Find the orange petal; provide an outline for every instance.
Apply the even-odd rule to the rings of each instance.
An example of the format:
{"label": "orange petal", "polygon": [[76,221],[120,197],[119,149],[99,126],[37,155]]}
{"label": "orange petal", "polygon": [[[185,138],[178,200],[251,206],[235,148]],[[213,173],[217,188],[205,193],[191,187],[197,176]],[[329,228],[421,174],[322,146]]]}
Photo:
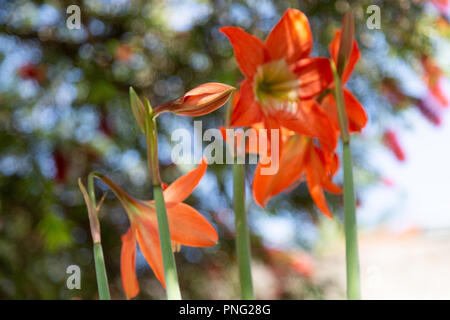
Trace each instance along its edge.
{"label": "orange petal", "polygon": [[[354,41],[352,50],[349,59],[342,75],[342,82],[345,84],[348,80],[355,66],[359,59],[361,54],[358,45],[356,41]],[[338,55],[340,39],[341,31],[337,30],[333,39],[329,46],[330,55],[336,64],[337,64]]]}
{"label": "orange petal", "polygon": [[339,158],[336,152],[325,149],[320,150],[324,157],[324,160],[326,164],[325,169],[325,176],[322,180],[322,187],[327,191],[331,193],[338,194],[342,193],[342,188],[334,183],[331,180],[339,168]]}
{"label": "orange petal", "polygon": [[346,112],[349,120],[349,128],[350,132],[361,132],[362,128],[367,124],[368,118],[363,106],[361,104],[356,98],[348,89],[344,88],[343,92],[344,94],[344,100],[346,108]]}
{"label": "orange petal", "polygon": [[121,270],[122,282],[123,286],[127,299],[130,299],[136,296],[139,292],[139,287],[136,275],[135,267],[136,257],[135,258],[136,250],[136,238],[133,226],[131,226],[127,232],[127,233],[122,236],[121,263]]}
{"label": "orange petal", "polygon": [[340,131],[338,120],[338,116],[336,102],[334,97],[332,93],[328,93],[323,99],[322,98],[321,105],[323,109],[327,114],[329,118],[333,125],[333,127],[337,132],[341,132]]}
{"label": "orange petal", "polygon": [[315,174],[310,171],[306,171],[310,173],[308,174],[307,175],[307,183],[310,194],[314,202],[321,212],[325,214],[325,216],[331,218],[332,214],[327,203],[323,190],[321,186],[321,185],[315,183],[315,179],[314,181],[311,175]]}
{"label": "orange petal", "polygon": [[261,175],[261,167],[263,166],[259,162],[255,170],[254,177],[252,186],[254,201],[259,205],[264,208],[271,197],[270,196],[271,191],[270,186],[274,176],[268,175]]}
{"label": "orange petal", "polygon": [[322,144],[331,150],[335,149],[337,145],[337,137],[335,129],[327,115],[315,100],[303,100],[298,104],[298,108],[296,116],[296,119],[290,120],[282,120],[281,125],[300,134],[318,138]]}
{"label": "orange petal", "polygon": [[[344,99],[349,126],[350,133],[359,132],[364,128],[368,120],[366,112],[361,104],[347,88],[344,88]],[[323,98],[321,104],[323,109],[331,120],[336,131],[340,131],[338,120],[337,108],[334,96],[330,93]]]}
{"label": "orange petal", "polygon": [[166,202],[171,202],[176,203],[181,202],[189,196],[200,181],[207,169],[206,159],[202,157],[202,161],[196,168],[179,178],[167,187],[164,191],[164,198]]}
{"label": "orange petal", "polygon": [[[254,130],[250,136],[251,139],[253,139],[254,143],[247,143],[246,148],[246,153],[253,154],[271,155],[270,154],[270,148],[271,146],[269,137],[271,133],[272,132],[268,131],[267,134],[262,134],[264,133],[259,131],[264,128],[263,123],[257,123],[252,126]],[[267,150],[266,151],[264,147],[262,146],[266,146]],[[259,150],[261,146],[263,149]]]}
{"label": "orange petal", "polygon": [[145,220],[141,220],[136,224],[137,230],[137,239],[140,248],[147,262],[164,288],[165,288],[165,282],[164,273],[161,250],[157,225],[153,222]]}
{"label": "orange petal", "polygon": [[303,58],[307,58],[310,54],[313,46],[313,40],[312,35],[307,17],[300,11],[295,9],[288,9],[272,30],[268,36],[265,43],[270,56],[271,60],[277,60],[285,58],[288,64]]}
{"label": "orange petal", "polygon": [[340,186],[335,184],[335,183],[330,180],[326,179],[327,180],[322,181],[322,185],[324,189],[328,192],[336,194],[341,194],[343,190]]}
{"label": "orange petal", "polygon": [[256,37],[246,32],[241,28],[229,26],[218,29],[227,36],[233,47],[236,59],[239,67],[241,71],[247,78],[251,78],[256,72],[258,66],[264,63],[267,59],[268,54],[267,53],[263,42]]}
{"label": "orange petal", "polygon": [[218,234],[212,225],[199,212],[189,205],[182,203],[173,204],[169,203],[167,205],[167,211],[171,236],[172,240],[183,245],[197,247],[206,247],[215,245],[218,240]]}
{"label": "orange petal", "polygon": [[316,151],[316,147],[312,147],[310,151],[308,161],[306,167],[306,179],[308,188],[312,198],[317,207],[328,217],[333,217],[327,203],[322,187],[321,183],[324,175],[323,161]]}
{"label": "orange petal", "polygon": [[256,203],[263,207],[265,207],[267,203],[271,198],[287,189],[301,180],[304,169],[305,153],[310,143],[308,139],[303,138],[298,135],[293,135],[283,144],[283,152],[280,159],[279,168],[278,172],[272,175],[263,175],[260,170],[266,166],[269,167],[271,163],[263,165],[260,160],[254,175],[253,186],[253,195]]}
{"label": "orange petal", "polygon": [[330,65],[329,59],[320,57],[315,57],[301,60],[294,65],[292,70],[297,76],[300,81],[299,95],[301,99],[308,99],[313,97],[329,87],[333,80],[333,77]]}
{"label": "orange petal", "polygon": [[242,126],[250,126],[255,123],[260,122],[262,118],[262,114],[260,105],[255,101],[253,89],[249,81],[245,80],[241,83],[240,96],[235,105],[233,109],[231,120],[231,126],[235,127]]}

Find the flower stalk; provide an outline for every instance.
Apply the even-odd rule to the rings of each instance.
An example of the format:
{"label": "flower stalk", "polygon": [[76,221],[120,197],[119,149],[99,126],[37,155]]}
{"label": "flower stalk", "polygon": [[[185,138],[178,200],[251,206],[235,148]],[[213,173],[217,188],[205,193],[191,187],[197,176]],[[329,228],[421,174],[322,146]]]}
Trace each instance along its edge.
{"label": "flower stalk", "polygon": [[241,290],[241,298],[245,300],[254,300],[254,295],[251,270],[251,259],[250,240],[245,207],[245,164],[233,163],[233,182],[235,223],[236,233],[236,248],[239,270],[239,275]]}
{"label": "flower stalk", "polygon": [[347,117],[343,95],[343,90],[340,76],[332,59],[330,62],[334,78],[335,97],[338,115],[338,119],[343,145],[343,160],[344,182],[344,226],[345,232],[346,254],[347,293],[348,300],[360,300],[360,275],[358,250],[357,227],[355,201],[355,197],[351,151],[350,146],[350,137]]}
{"label": "flower stalk", "polygon": [[147,148],[147,158],[149,170],[151,176],[157,216],[157,220],[163,265],[166,288],[167,299],[172,300],[181,300],[181,296],[178,279],[175,260],[172,248],[171,234],[170,233],[166,207],[163,194],[159,169],[158,154],[157,129],[156,120],[150,105],[149,101],[145,99],[146,108],[145,109],[146,115],[144,120],[145,122],[145,129]]}
{"label": "flower stalk", "polygon": [[170,300],[181,300],[181,295],[179,285],[175,260],[172,248],[172,244],[170,236],[169,225],[167,216],[166,207],[161,186],[162,185],[154,185],[153,188],[157,217],[158,227],[163,263],[167,297]]}

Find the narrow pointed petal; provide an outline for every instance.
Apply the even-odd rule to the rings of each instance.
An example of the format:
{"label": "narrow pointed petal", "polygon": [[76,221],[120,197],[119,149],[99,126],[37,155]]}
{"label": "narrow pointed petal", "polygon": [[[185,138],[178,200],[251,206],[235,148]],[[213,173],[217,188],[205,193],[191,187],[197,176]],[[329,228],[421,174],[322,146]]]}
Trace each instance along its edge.
{"label": "narrow pointed petal", "polygon": [[158,230],[156,223],[151,221],[144,220],[136,224],[137,228],[137,239],[140,248],[147,262],[153,271],[156,277],[160,282],[165,289],[165,282],[164,273],[161,250],[159,239],[159,235]]}
{"label": "narrow pointed petal", "polygon": [[198,247],[207,247],[217,244],[218,238],[218,234],[212,225],[199,212],[189,205],[182,203],[175,204],[167,203],[167,211],[172,240],[183,245]]}
{"label": "narrow pointed petal", "polygon": [[349,128],[350,132],[360,132],[366,126],[368,119],[367,115],[362,105],[352,93],[347,89],[345,87],[343,91],[344,95],[344,100],[346,108],[346,112],[349,120]]}
{"label": "narrow pointed petal", "polygon": [[341,194],[343,191],[342,187],[341,187],[330,180],[327,179],[323,181],[322,182],[323,189],[330,193],[337,194]]}
{"label": "narrow pointed petal", "polygon": [[200,164],[196,168],[179,178],[167,187],[164,191],[164,196],[165,202],[169,202],[176,203],[181,202],[187,198],[192,192],[198,184],[203,176],[207,169],[207,165],[205,157],[203,158]]}
{"label": "narrow pointed petal", "polygon": [[239,98],[234,106],[231,119],[231,126],[236,127],[245,126],[249,126],[262,120],[262,114],[260,105],[255,101],[254,93],[251,85],[248,80],[244,80],[241,85],[240,94]]}
{"label": "narrow pointed petal", "polygon": [[318,172],[316,171],[312,162],[309,162],[309,164],[306,168],[306,180],[309,191],[312,198],[314,202],[321,212],[325,214],[326,216],[331,218],[332,214],[327,203],[321,184],[321,178]]}
{"label": "narrow pointed petal", "polygon": [[[342,82],[345,84],[348,80],[356,65],[361,55],[357,42],[353,40],[353,45],[351,53],[348,61],[342,75]],[[338,57],[340,39],[341,35],[341,31],[337,30],[333,39],[329,46],[330,54],[335,63],[337,63]]]}
{"label": "narrow pointed petal", "polygon": [[264,44],[261,40],[240,28],[231,26],[229,27],[223,27],[218,29],[227,36],[233,47],[236,59],[241,72],[248,78],[252,78],[257,71],[257,67],[265,62],[268,56]]}
{"label": "narrow pointed petal", "polygon": [[265,167],[269,167],[271,163],[265,164],[259,163],[256,169],[252,186],[254,199],[260,206],[265,207],[268,201],[273,197],[286,190],[301,180],[304,170],[305,152],[307,149],[309,144],[308,140],[303,138],[298,135],[293,135],[283,144],[283,151],[280,160],[278,173],[271,175],[263,175],[261,170]]}
{"label": "narrow pointed petal", "polygon": [[278,60],[284,58],[290,63],[309,56],[312,50],[313,43],[313,39],[308,20],[306,16],[301,11],[294,9],[288,9],[277,24],[272,30],[265,41],[271,60]]}
{"label": "narrow pointed petal", "polygon": [[335,149],[337,145],[337,135],[332,123],[326,113],[321,108],[315,100],[305,100],[300,102],[295,119],[291,120],[284,119],[281,123],[281,125],[295,132],[312,137],[318,138],[322,144],[331,150]]}
{"label": "narrow pointed petal", "polygon": [[339,158],[336,152],[327,150],[322,148],[321,153],[323,154],[325,163],[326,163],[325,168],[325,176],[322,180],[322,185],[325,190],[331,193],[337,194],[341,194],[343,190],[342,187],[336,184],[332,181],[332,177],[335,175],[339,168]]}
{"label": "narrow pointed petal", "polygon": [[300,99],[308,99],[313,97],[317,95],[328,87],[329,87],[333,80],[333,77],[330,65],[329,59],[320,57],[315,57],[313,58],[303,59],[296,63],[292,68],[293,71],[297,76],[300,81],[299,95]]}
{"label": "narrow pointed petal", "polygon": [[[364,128],[367,123],[368,119],[366,112],[361,104],[348,89],[344,88],[344,99],[349,126],[349,133],[360,132]],[[336,131],[339,131],[338,117],[337,108],[334,96],[330,93],[331,94],[326,95],[322,101],[321,104],[323,108],[331,120]]]}
{"label": "narrow pointed petal", "polygon": [[258,163],[254,174],[254,178],[252,186],[253,195],[255,202],[259,205],[264,208],[267,204],[267,203],[271,198],[270,194],[271,194],[270,186],[272,181],[273,181],[274,177],[270,175],[262,175],[261,170],[262,164]]}
{"label": "narrow pointed petal", "polygon": [[330,218],[332,217],[332,214],[327,203],[323,190],[320,184],[317,184],[315,178],[315,173],[311,170],[307,170],[307,177],[306,179],[309,191],[312,198],[314,202],[321,212],[326,216]]}
{"label": "narrow pointed petal", "polygon": [[135,269],[136,255],[136,236],[132,225],[127,232],[127,233],[122,236],[121,263],[121,274],[123,287],[128,300],[136,296],[139,292],[139,287],[138,283]]}
{"label": "narrow pointed petal", "polygon": [[325,158],[321,152],[316,146],[312,146],[310,149],[309,155],[306,166],[306,179],[308,188],[316,206],[328,217],[332,217],[332,214],[327,203],[323,190],[322,183],[327,177]]}

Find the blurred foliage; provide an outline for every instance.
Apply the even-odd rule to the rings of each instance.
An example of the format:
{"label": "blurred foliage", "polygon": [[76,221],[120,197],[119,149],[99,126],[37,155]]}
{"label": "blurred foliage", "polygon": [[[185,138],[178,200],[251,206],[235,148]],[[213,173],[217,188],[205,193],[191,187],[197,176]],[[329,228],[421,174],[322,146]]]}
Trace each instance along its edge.
{"label": "blurred foliage", "polygon": [[[192,0],[187,1],[89,0],[80,2],[82,27],[79,31],[66,28],[66,8],[76,1],[0,1],[0,298],[27,299],[96,298],[96,284],[87,213],[76,180],[94,170],[104,171],[126,190],[139,198],[151,198],[145,160],[145,142],[134,121],[128,102],[128,87],[133,86],[139,94],[147,96],[154,106],[174,98],[200,83],[215,81],[235,85],[242,77],[236,65],[231,46],[217,28],[226,25],[237,25],[263,39],[287,7],[299,8],[308,15],[315,40],[314,55],[328,56],[327,46],[350,4],[355,11],[357,40],[362,50],[362,58],[349,85],[368,110],[372,128],[354,142],[357,166],[356,178],[362,187],[377,182],[379,175],[366,161],[361,145],[380,144],[379,137],[391,118],[402,119],[401,110],[414,107],[415,96],[400,92],[410,100],[401,106],[386,93],[386,78],[401,88],[397,64],[421,74],[420,58],[424,55],[432,57],[438,43],[449,36],[448,19],[427,1],[348,1]],[[329,283],[316,283],[310,276],[312,266],[306,251],[311,250],[319,234],[315,227],[320,215],[313,205],[303,183],[288,196],[274,198],[264,214],[248,196],[254,260],[255,285],[258,298],[321,298]],[[176,255],[183,296],[187,298],[237,298],[239,294],[233,237],[233,217],[230,208],[231,178],[229,165],[211,165],[203,183],[187,201],[202,212],[219,229],[220,245],[204,249],[185,247]],[[127,218],[118,201],[109,193],[101,212],[102,240],[113,299],[124,298],[120,277],[120,235],[127,230]],[[162,178],[169,183],[188,169],[170,163],[170,132],[177,127],[191,128],[194,119],[164,114],[159,119]],[[267,239],[267,228],[261,228],[261,219],[270,219],[275,216],[287,218],[298,232],[292,235],[289,244],[275,250]],[[163,290],[140,253],[137,260],[141,292],[139,298],[164,298]],[[81,290],[67,290],[66,285],[66,267],[73,264],[80,265],[82,272]],[[371,3],[381,6],[382,30],[368,30],[366,9]],[[203,118],[203,129],[223,125],[225,107]],[[335,212],[341,207],[341,196],[330,196]],[[250,187],[253,173],[251,167],[247,174]]]}

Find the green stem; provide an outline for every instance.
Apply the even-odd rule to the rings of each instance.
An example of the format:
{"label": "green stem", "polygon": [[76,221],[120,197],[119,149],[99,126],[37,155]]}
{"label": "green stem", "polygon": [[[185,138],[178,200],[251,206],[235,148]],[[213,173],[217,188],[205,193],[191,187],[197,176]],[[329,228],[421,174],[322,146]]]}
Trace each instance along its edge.
{"label": "green stem", "polygon": [[330,60],[331,67],[333,72],[335,91],[335,97],[338,114],[338,118],[343,144],[343,160],[344,182],[344,222],[346,249],[346,263],[347,285],[347,298],[350,300],[356,300],[360,299],[360,275],[358,249],[357,228],[355,198],[353,175],[352,161],[350,145],[350,136],[348,126],[348,120],[346,112],[341,80],[335,66],[334,62]]}
{"label": "green stem", "polygon": [[94,243],[93,246],[94,258],[96,273],[97,283],[99,295],[100,300],[111,300],[106,270],[101,242],[99,221],[98,223],[97,209],[94,186],[94,175],[92,172],[88,177],[88,191],[91,203],[92,216],[90,216],[91,221],[91,231],[93,230],[93,239]]}
{"label": "green stem", "polygon": [[105,267],[103,252],[101,243],[94,243],[93,249],[94,253],[94,257],[96,273],[98,290],[99,292],[99,296],[100,300],[111,300],[109,289],[107,275]]}
{"label": "green stem", "polygon": [[241,287],[241,297],[245,300],[253,300],[254,296],[251,271],[251,258],[249,234],[245,209],[245,182],[244,178],[245,170],[245,165],[235,163],[233,166],[234,200],[235,225],[236,229],[236,247],[239,270],[240,283]]}
{"label": "green stem", "polygon": [[347,298],[350,300],[360,300],[360,276],[358,251],[357,228],[355,201],[354,185],[353,181],[352,160],[350,147],[350,143],[348,142],[343,144],[343,159],[344,181],[344,221],[346,246],[347,288]]}
{"label": "green stem", "polygon": [[154,198],[156,207],[159,235],[162,255],[167,296],[168,300],[181,300],[181,295],[178,280],[176,266],[172,246],[166,209],[163,193],[161,185],[153,186]]}
{"label": "green stem", "polygon": [[160,243],[162,256],[167,298],[170,300],[181,300],[181,295],[179,286],[174,254],[173,254],[171,237],[165,203],[160,178],[158,158],[157,129],[155,118],[151,114],[146,117],[145,126],[147,145],[148,164],[150,173],[152,177],[153,191],[157,215],[157,219]]}

